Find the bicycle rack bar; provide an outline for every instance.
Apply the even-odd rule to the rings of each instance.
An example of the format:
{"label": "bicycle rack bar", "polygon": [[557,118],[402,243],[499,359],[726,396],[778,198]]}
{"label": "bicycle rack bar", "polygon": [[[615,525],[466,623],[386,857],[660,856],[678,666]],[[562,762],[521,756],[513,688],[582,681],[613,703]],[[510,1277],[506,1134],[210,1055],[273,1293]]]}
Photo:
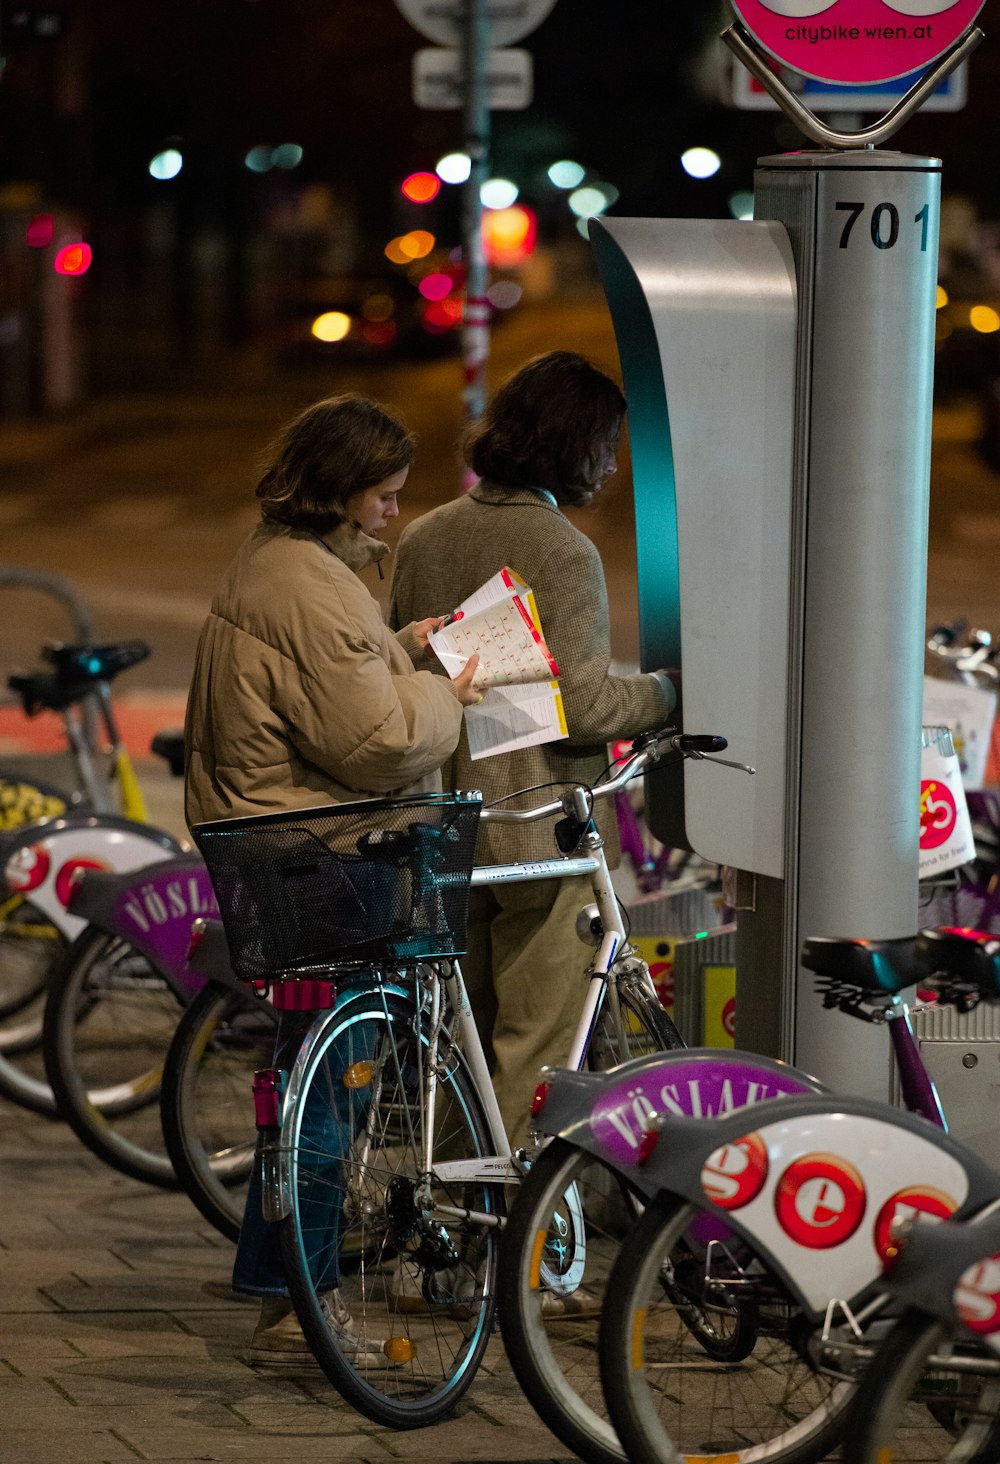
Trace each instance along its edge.
{"label": "bicycle rack bar", "polygon": [[850,149],[871,148],[889,139],[909,118],[956,67],[966,60],[985,38],[985,33],[978,27],[973,27],[942,56],[914,85],[878,123],[857,132],[842,132],[827,126],[794,94],[771,68],[763,51],[743,25],[735,21],[721,33],[721,39],[769,93],[785,113],[808,138],[822,147]]}

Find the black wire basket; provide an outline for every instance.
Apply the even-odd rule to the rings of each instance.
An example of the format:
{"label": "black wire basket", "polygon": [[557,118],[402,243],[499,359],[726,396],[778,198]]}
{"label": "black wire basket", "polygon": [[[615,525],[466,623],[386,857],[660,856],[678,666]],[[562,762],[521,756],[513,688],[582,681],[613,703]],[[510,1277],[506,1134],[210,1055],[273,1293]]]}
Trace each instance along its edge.
{"label": "black wire basket", "polygon": [[347,970],[462,954],[466,948],[468,894],[481,804],[481,795],[445,794],[334,805],[198,824],[191,830],[214,887],[235,973],[249,983],[316,977],[319,972]]}

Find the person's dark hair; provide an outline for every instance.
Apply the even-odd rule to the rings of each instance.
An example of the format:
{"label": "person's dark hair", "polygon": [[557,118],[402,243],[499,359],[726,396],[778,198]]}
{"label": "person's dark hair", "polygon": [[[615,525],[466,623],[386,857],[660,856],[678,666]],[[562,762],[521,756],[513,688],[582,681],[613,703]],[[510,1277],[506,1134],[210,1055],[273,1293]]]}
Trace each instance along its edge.
{"label": "person's dark hair", "polygon": [[269,448],[262,474],[255,490],[263,517],[324,535],[345,519],[345,504],[352,495],[379,484],[413,462],[415,440],[407,426],[379,404],[354,392],[323,400],[307,408],[283,430]]}
{"label": "person's dark hair", "polygon": [[584,358],[572,352],[556,351],[535,357],[503,383],[463,441],[464,460],[479,477],[501,486],[549,489],[560,504],[573,505],[586,501],[603,474],[608,452],[616,446],[622,430],[626,409],[625,398],[616,383]]}

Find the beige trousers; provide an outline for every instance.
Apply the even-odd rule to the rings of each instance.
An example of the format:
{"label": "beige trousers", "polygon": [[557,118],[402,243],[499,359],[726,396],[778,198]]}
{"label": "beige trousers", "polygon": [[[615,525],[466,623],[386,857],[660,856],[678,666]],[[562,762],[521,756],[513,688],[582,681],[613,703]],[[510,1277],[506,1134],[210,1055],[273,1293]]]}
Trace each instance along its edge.
{"label": "beige trousers", "polygon": [[593,899],[589,878],[579,876],[561,880],[543,880],[471,890],[469,913],[469,950],[460,963],[490,1068],[499,1105],[512,1146],[525,1143],[530,1125],[530,1109],[540,1066],[565,1064],[587,991],[588,950],[575,935],[575,922],[580,909]]}

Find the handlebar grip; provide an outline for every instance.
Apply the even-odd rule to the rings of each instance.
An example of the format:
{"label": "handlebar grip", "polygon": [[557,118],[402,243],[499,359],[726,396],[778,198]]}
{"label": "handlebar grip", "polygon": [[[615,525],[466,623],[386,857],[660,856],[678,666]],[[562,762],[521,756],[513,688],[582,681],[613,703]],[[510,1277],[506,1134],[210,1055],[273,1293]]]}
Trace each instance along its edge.
{"label": "handlebar grip", "polygon": [[673,741],[678,751],[706,753],[720,752],[728,747],[728,740],[722,736],[707,734],[680,734]]}

